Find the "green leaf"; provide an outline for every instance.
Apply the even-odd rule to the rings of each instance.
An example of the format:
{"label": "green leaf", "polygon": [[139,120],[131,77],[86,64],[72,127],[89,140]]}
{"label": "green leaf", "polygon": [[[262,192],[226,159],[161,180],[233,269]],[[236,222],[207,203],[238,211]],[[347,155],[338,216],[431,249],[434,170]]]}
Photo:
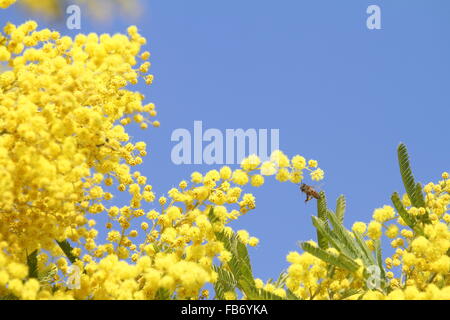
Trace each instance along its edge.
{"label": "green leaf", "polygon": [[217,217],[214,213],[214,209],[215,208],[211,207],[208,213],[208,219],[210,220],[211,224],[212,224],[218,221],[218,219]]}
{"label": "green leaf", "polygon": [[366,266],[374,265],[376,263],[375,260],[374,256],[373,256],[371,251],[368,247],[365,241],[362,236],[359,232],[354,231],[353,233],[355,236],[356,243],[358,244],[364,254],[363,260]]}
{"label": "green leaf", "polygon": [[216,232],[216,238],[224,244],[225,249],[231,253],[232,257],[230,261],[225,265],[227,265],[235,280],[235,285],[242,291],[247,295],[246,289],[240,286],[241,280],[245,280],[249,283],[254,283],[254,280],[249,256],[247,248],[242,242],[240,242],[236,234],[233,234],[233,236],[229,237],[223,232]]}
{"label": "green leaf", "polygon": [[261,291],[256,299],[253,300],[287,300],[277,295],[265,290],[259,290]]}
{"label": "green leaf", "polygon": [[[325,193],[321,190],[319,198],[317,202],[317,217],[326,224],[327,224],[326,215],[327,209],[327,205]],[[320,248],[325,249],[328,247],[327,239],[326,238],[318,228],[317,230],[317,241]]]}
{"label": "green leaf", "polygon": [[359,265],[354,261],[350,258],[341,253],[337,256],[334,255],[320,248],[314,246],[307,242],[301,243],[301,248],[305,251],[313,255],[327,263],[334,265],[339,268],[347,270],[351,272],[355,272],[359,269]]}
{"label": "green leaf", "polygon": [[252,269],[250,259],[248,252],[247,246],[246,245],[242,243],[236,238],[236,248],[237,258],[242,261],[241,272],[246,275],[250,278],[250,276],[253,280]]}
{"label": "green leaf", "polygon": [[0,296],[0,301],[3,300],[19,300],[19,298],[13,294],[11,293],[5,295],[4,296]]}
{"label": "green leaf", "polygon": [[263,289],[257,289],[254,283],[254,282],[255,281],[251,282],[243,279],[239,281],[238,286],[242,288],[245,295],[248,300],[286,300],[281,297],[265,290]]}
{"label": "green leaf", "polygon": [[214,270],[216,271],[218,275],[218,279],[217,280],[214,284],[214,288],[216,296],[216,299],[223,300],[226,298],[224,296],[225,292],[235,292],[235,290],[237,286],[237,282],[232,273],[224,268],[223,266],[219,267],[217,266],[213,266]]}
{"label": "green leaf", "polygon": [[28,273],[28,277],[31,278],[38,278],[38,264],[37,257],[38,251],[37,249],[27,256]]}
{"label": "green leaf", "polygon": [[341,195],[337,198],[336,205],[336,215],[340,221],[341,224],[343,224],[344,217],[346,206],[346,200],[344,196],[345,195]]}
{"label": "green leaf", "polygon": [[46,285],[51,285],[51,284],[54,280],[54,278],[57,273],[58,269],[55,267],[51,268],[49,268],[39,273],[38,279],[41,284],[45,286]]}
{"label": "green leaf", "polygon": [[330,210],[327,211],[327,216],[333,227],[333,233],[341,240],[341,244],[345,246],[346,250],[352,258],[362,258],[364,254],[360,252],[359,248],[356,244],[354,239],[350,235],[350,234],[344,227],[334,213]]}
{"label": "green leaf", "polygon": [[171,293],[168,289],[164,288],[158,288],[158,289],[155,295],[155,300],[169,300],[171,297]]}
{"label": "green leaf", "polygon": [[380,239],[378,239],[374,241],[375,252],[378,266],[380,269],[381,274],[380,274],[383,285],[386,281],[385,280],[385,274],[386,276],[385,270],[383,266],[382,255],[381,243]]}
{"label": "green leaf", "polygon": [[422,233],[421,229],[418,227],[416,227],[416,223],[415,218],[408,213],[404,207],[397,192],[394,192],[391,197],[392,202],[398,213],[404,222],[413,230],[414,230],[420,234]]}
{"label": "green leaf", "polygon": [[398,155],[398,161],[401,175],[404,186],[407,193],[411,202],[414,207],[425,207],[425,203],[423,195],[422,190],[418,191],[411,168],[410,164],[409,157],[406,146],[402,142],[398,147],[397,151]]}
{"label": "green leaf", "polygon": [[415,202],[417,203],[418,207],[426,207],[425,201],[423,193],[423,188],[421,183],[419,181],[417,184],[416,182],[415,195]]}
{"label": "green leaf", "polygon": [[295,295],[292,291],[286,288],[286,300],[301,300],[300,298]]}
{"label": "green leaf", "polygon": [[77,258],[72,252],[73,249],[69,242],[66,240],[61,241],[55,240],[61,249],[67,257],[72,264],[76,262]]}
{"label": "green leaf", "polygon": [[242,290],[244,289],[239,286],[239,280],[245,280],[251,283],[254,283],[254,280],[246,246],[239,241],[235,236],[233,240],[235,243],[235,248],[236,248],[233,252],[233,256],[230,262],[231,269],[235,277],[238,281],[238,288]]}
{"label": "green leaf", "polygon": [[356,294],[360,293],[361,291],[357,289],[348,289],[348,290],[341,294],[340,299],[341,300],[343,300],[347,298]]}
{"label": "green leaf", "polygon": [[327,268],[327,277],[329,278],[333,278],[334,274],[335,274],[336,268],[334,265],[329,265]]}
{"label": "green leaf", "polygon": [[312,222],[314,226],[317,230],[321,232],[322,236],[324,236],[332,247],[341,252],[349,253],[345,247],[329,228],[322,220],[314,216],[312,216]]}
{"label": "green leaf", "polygon": [[274,283],[275,287],[279,288],[283,288],[285,285],[286,281],[289,276],[287,272],[286,271],[282,271],[284,272],[281,272],[276,282]]}

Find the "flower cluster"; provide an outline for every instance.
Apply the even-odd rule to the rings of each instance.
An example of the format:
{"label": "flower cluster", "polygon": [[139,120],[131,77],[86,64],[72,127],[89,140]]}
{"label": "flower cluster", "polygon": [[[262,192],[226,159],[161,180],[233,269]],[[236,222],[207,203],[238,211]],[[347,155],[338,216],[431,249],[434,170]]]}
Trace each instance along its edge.
{"label": "flower cluster", "polygon": [[81,34],[73,39],[47,29],[37,31],[37,22],[29,21],[19,26],[8,23],[0,36],[0,60],[7,64],[9,70],[0,73],[0,166],[2,170],[0,181],[3,194],[0,204],[0,233],[7,242],[10,254],[22,257],[25,249],[30,253],[37,248],[52,250],[56,240],[67,239],[67,234],[78,228],[78,234],[89,240],[95,237],[86,215],[103,212],[107,209],[102,202],[113,198],[111,193],[103,191],[101,184],[118,184],[119,188],[141,183],[147,179],[130,172],[131,167],[141,163],[146,153],[146,146],[144,142],[131,143],[124,127],[133,122],[138,123],[144,130],[151,124],[159,127],[159,122],[150,119],[157,115],[153,103],[143,104],[144,96],[140,93],[128,90],[127,86],[135,84],[141,79],[148,82],[148,52],[140,53],[140,48],[147,41],[139,35],[136,27],[129,27],[127,36],[118,34],[114,35]]}

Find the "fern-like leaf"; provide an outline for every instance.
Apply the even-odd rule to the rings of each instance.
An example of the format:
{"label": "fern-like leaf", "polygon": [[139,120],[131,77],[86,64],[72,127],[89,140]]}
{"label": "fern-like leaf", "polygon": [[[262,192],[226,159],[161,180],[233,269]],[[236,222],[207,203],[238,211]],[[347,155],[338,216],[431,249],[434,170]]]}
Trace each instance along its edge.
{"label": "fern-like leaf", "polygon": [[211,224],[212,224],[218,221],[218,219],[217,217],[214,213],[214,209],[215,208],[211,207],[208,213],[208,219],[210,220]]}
{"label": "fern-like leaf", "polygon": [[381,243],[380,239],[378,239],[374,241],[374,243],[375,251],[377,263],[380,270],[380,272],[381,280],[383,287],[386,282],[385,279],[386,273],[384,267],[383,267]]}
{"label": "fern-like leaf", "polygon": [[19,298],[13,294],[11,293],[1,296],[0,297],[0,301],[3,300],[19,300]]}
{"label": "fern-like leaf", "polygon": [[236,239],[236,249],[237,257],[241,262],[242,260],[241,272],[245,277],[253,279],[252,270],[250,259],[248,252],[247,246],[239,241],[240,240]]}
{"label": "fern-like leaf", "polygon": [[327,210],[327,216],[333,227],[333,231],[340,240],[340,241],[346,248],[346,252],[349,252],[352,258],[362,258],[364,254],[361,252],[354,239],[353,239],[337,217],[331,210]]}
{"label": "fern-like leaf", "polygon": [[336,215],[340,221],[341,224],[343,224],[345,212],[346,206],[346,200],[344,196],[345,195],[341,195],[337,198],[336,205]]}
{"label": "fern-like leaf", "polygon": [[340,295],[340,299],[338,300],[344,300],[349,297],[359,293],[361,292],[361,290],[355,289],[349,289],[345,291]]}
{"label": "fern-like leaf", "polygon": [[218,279],[217,280],[214,284],[214,288],[216,296],[216,299],[221,300],[225,300],[225,295],[224,297],[225,292],[235,292],[235,288],[237,287],[237,282],[232,273],[224,268],[224,267],[213,266],[214,270],[216,271],[218,275]]}
{"label": "fern-like leaf", "polygon": [[164,288],[159,288],[156,293],[155,296],[155,300],[167,300],[171,299],[171,293],[168,289]]}
{"label": "fern-like leaf", "polygon": [[249,256],[248,251],[246,245],[240,242],[236,234],[234,234],[230,237],[223,232],[216,232],[216,238],[224,244],[224,248],[232,254],[231,260],[226,264],[234,278],[235,279],[234,284],[236,286],[247,295],[250,294],[246,290],[247,287],[241,287],[240,284],[243,280],[247,283],[254,283],[254,279],[253,275]]}
{"label": "fern-like leaf", "polygon": [[346,251],[345,245],[344,247],[336,236],[324,222],[320,219],[318,217],[312,216],[312,222],[314,227],[320,232],[322,236],[326,238],[331,247],[335,248],[336,249],[340,252],[346,253],[348,254],[350,253]]}
{"label": "fern-like leaf", "polygon": [[359,232],[352,232],[354,233],[356,242],[364,253],[363,260],[366,266],[374,265],[375,264],[375,260],[370,249],[368,247],[362,236]]}
{"label": "fern-like leaf", "polygon": [[38,264],[37,257],[38,251],[37,249],[27,256],[28,273],[28,277],[31,278],[38,278]]}
{"label": "fern-like leaf", "polygon": [[414,207],[424,207],[425,203],[423,195],[422,190],[418,191],[412,172],[410,164],[409,157],[406,146],[402,142],[398,147],[397,151],[398,153],[398,161],[401,175],[404,186],[407,193],[411,202]]}
{"label": "fern-like leaf", "polygon": [[331,264],[342,269],[347,270],[351,272],[355,272],[360,267],[357,263],[350,258],[346,256],[341,253],[337,256],[334,255],[320,248],[314,246],[307,242],[301,243],[301,248],[305,251],[313,255],[327,263]]}
{"label": "fern-like leaf", "polygon": [[[325,193],[321,190],[319,198],[317,202],[317,217],[326,224],[327,222],[326,214],[327,210],[327,205]],[[320,248],[324,249],[328,248],[328,244],[326,238],[318,228],[317,230],[317,241]]]}
{"label": "fern-like leaf", "polygon": [[72,252],[73,249],[69,242],[66,240],[61,241],[55,240],[61,249],[67,257],[72,264],[76,262],[77,258]]}
{"label": "fern-like leaf", "polygon": [[42,286],[51,286],[51,284],[54,280],[56,278],[54,278],[57,273],[58,269],[55,267],[48,267],[44,270],[40,270],[38,277],[38,279]]}
{"label": "fern-like leaf", "polygon": [[286,300],[302,300],[294,294],[291,290],[287,289],[286,290]]}
{"label": "fern-like leaf", "polygon": [[247,280],[242,279],[241,281],[240,279],[238,286],[243,289],[242,290],[245,294],[246,298],[249,300],[286,300],[281,297],[265,290],[263,289],[257,289],[254,283]]}
{"label": "fern-like leaf", "polygon": [[421,234],[422,232],[419,227],[416,227],[416,221],[414,217],[410,215],[404,207],[397,192],[394,192],[391,197],[392,202],[395,208],[402,219],[410,228]]}
{"label": "fern-like leaf", "polygon": [[419,181],[417,184],[416,182],[415,195],[415,201],[418,207],[426,207],[425,200],[424,198],[422,185]]}

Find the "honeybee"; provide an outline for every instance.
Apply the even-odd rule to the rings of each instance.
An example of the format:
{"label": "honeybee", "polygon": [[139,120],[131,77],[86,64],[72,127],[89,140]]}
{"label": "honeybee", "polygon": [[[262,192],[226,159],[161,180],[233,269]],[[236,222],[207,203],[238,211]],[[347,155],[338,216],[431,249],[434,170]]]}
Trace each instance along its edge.
{"label": "honeybee", "polygon": [[312,199],[312,198],[319,199],[320,197],[319,193],[311,186],[302,183],[300,187],[301,192],[305,193],[306,195],[305,203]]}

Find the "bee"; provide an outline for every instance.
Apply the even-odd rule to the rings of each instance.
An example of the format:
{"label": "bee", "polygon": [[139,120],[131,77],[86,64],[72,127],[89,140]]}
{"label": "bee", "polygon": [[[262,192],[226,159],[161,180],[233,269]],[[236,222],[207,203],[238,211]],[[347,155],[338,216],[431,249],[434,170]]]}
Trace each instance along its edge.
{"label": "bee", "polygon": [[300,187],[301,192],[305,193],[306,194],[306,198],[305,203],[312,199],[312,198],[319,199],[320,197],[319,193],[311,186],[302,183]]}

